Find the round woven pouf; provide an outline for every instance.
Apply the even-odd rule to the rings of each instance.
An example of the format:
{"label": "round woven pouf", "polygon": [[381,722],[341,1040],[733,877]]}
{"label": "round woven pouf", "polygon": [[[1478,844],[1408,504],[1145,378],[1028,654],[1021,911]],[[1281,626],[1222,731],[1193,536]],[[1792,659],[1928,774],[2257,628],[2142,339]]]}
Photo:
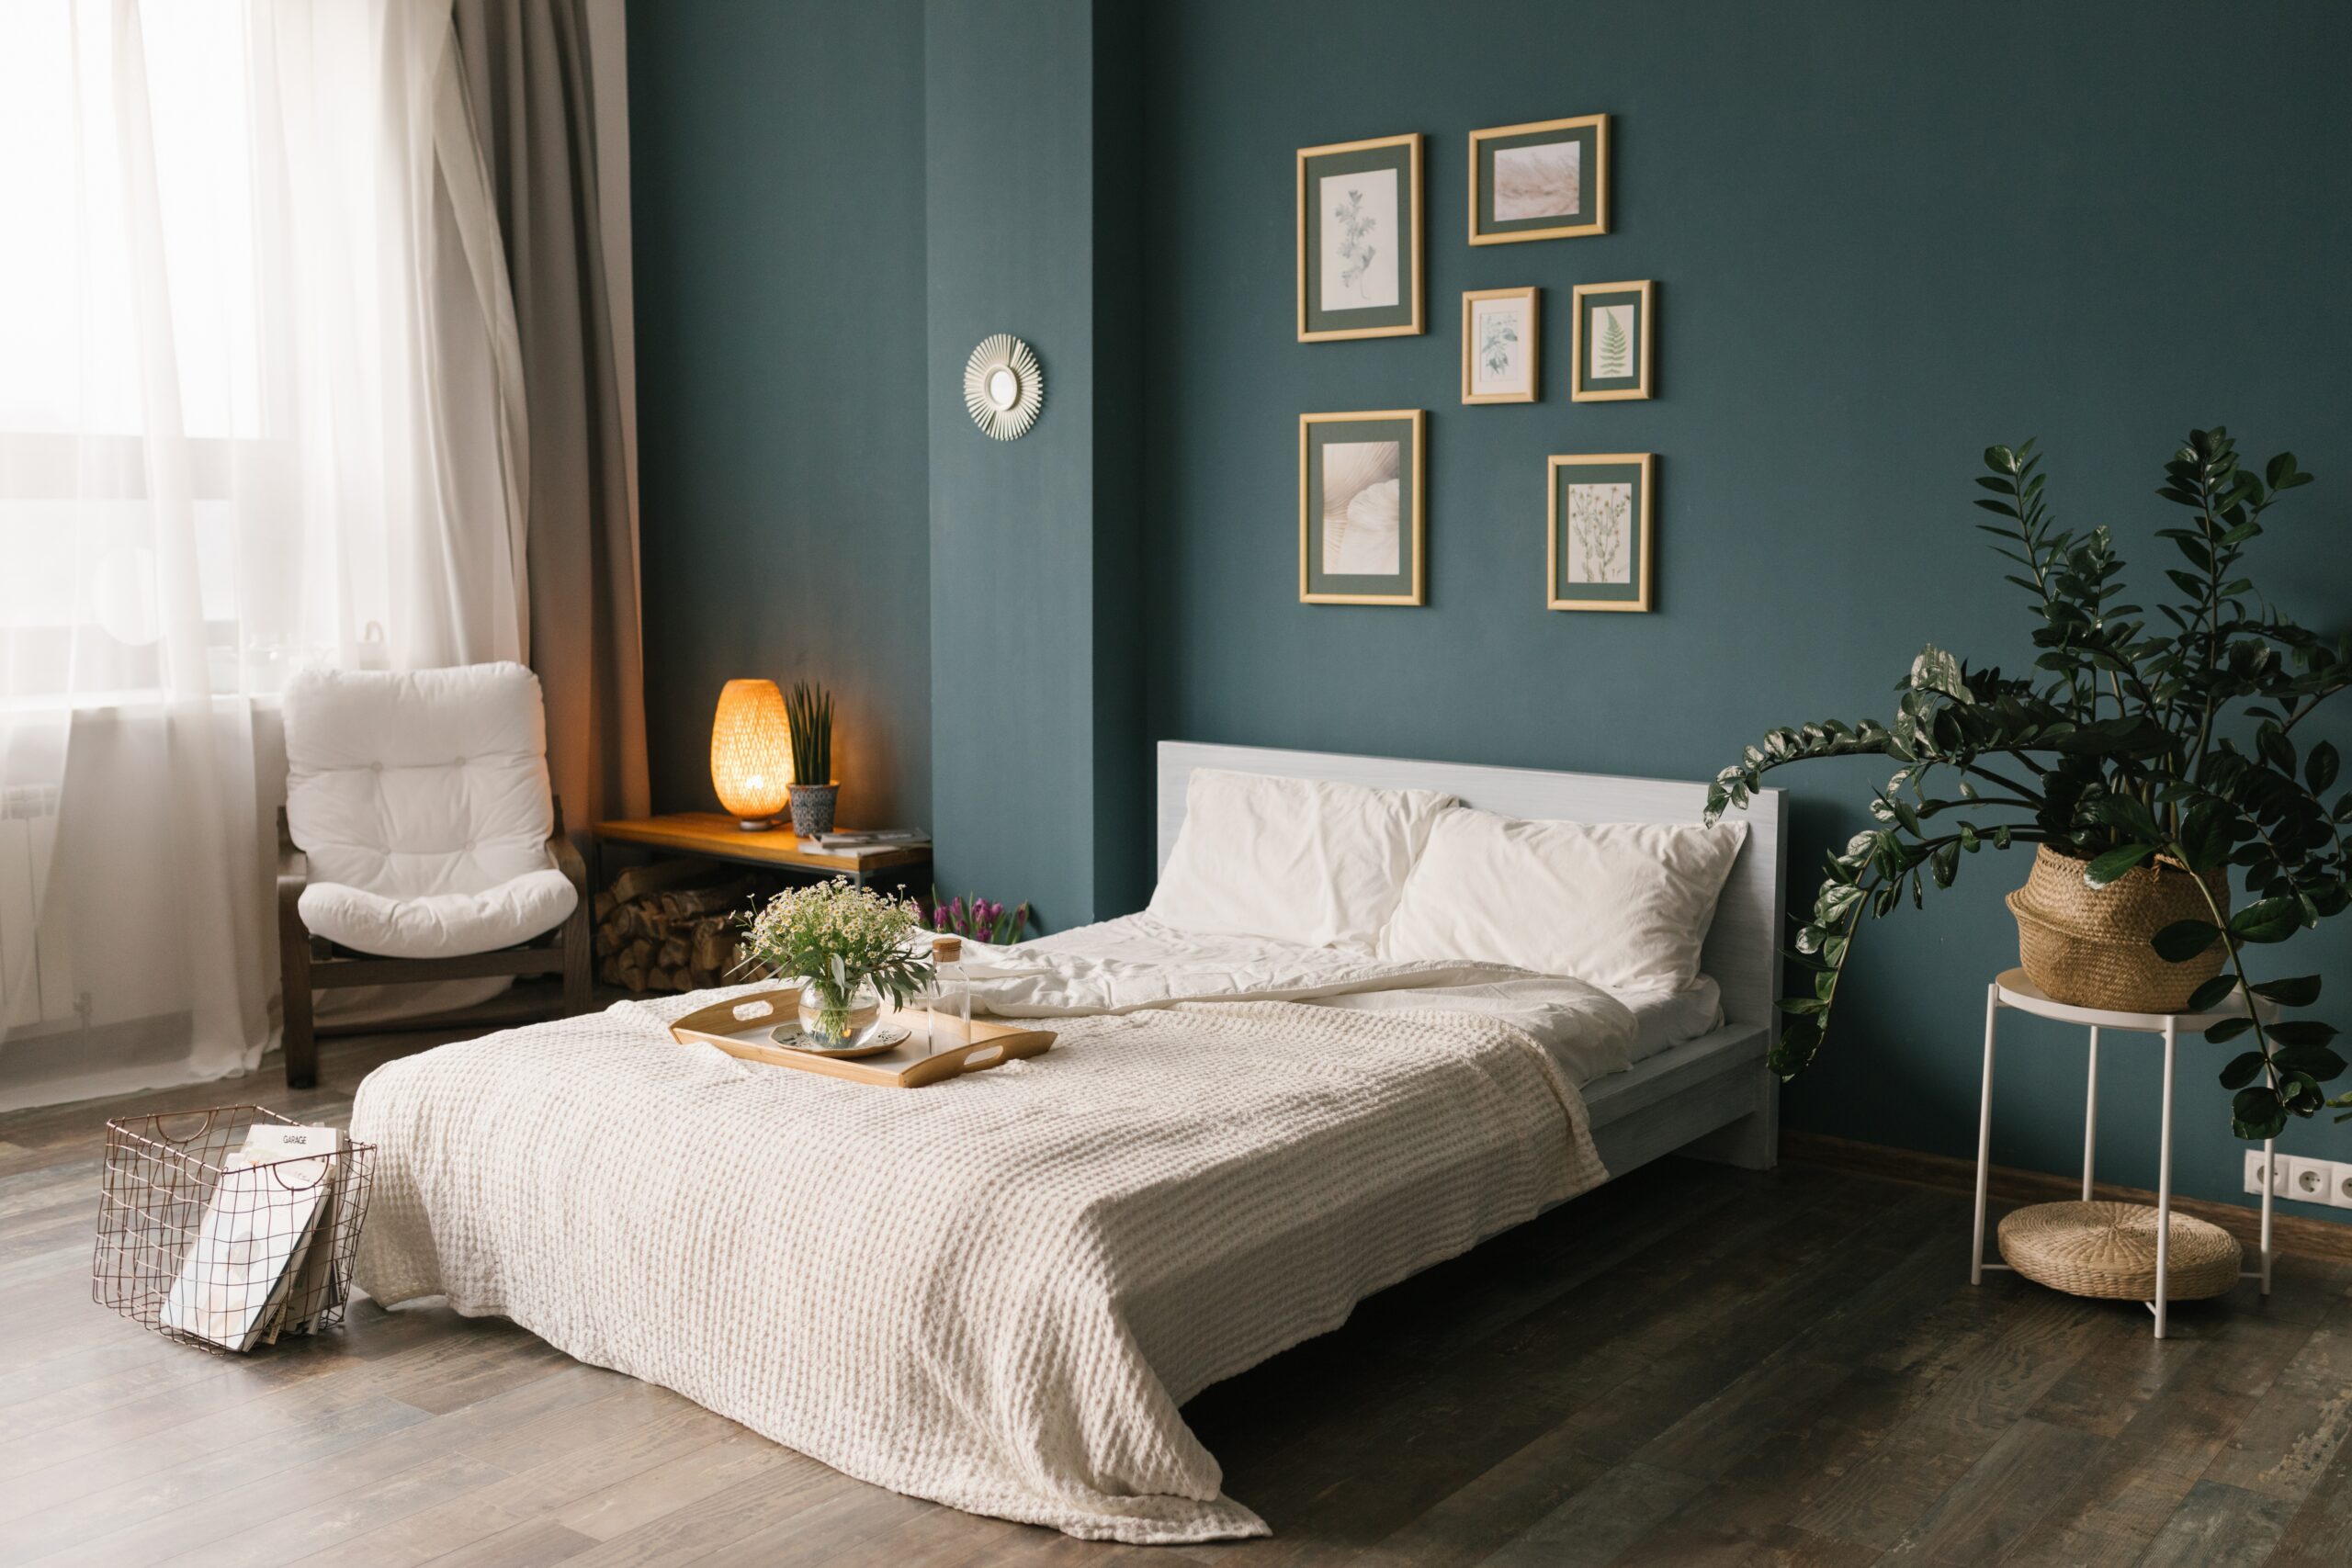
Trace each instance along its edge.
{"label": "round woven pouf", "polygon": [[[2152,1206],[2111,1201],[2062,1201],[2033,1205],[2012,1211],[1998,1224],[1997,1243],[2000,1256],[2017,1273],[2051,1288],[2078,1296],[2147,1301],[2154,1295],[2156,1269],[2156,1211]],[[2226,1292],[2239,1279],[2242,1251],[2236,1239],[2218,1225],[2175,1212],[2170,1217],[2169,1301],[2205,1299]]]}

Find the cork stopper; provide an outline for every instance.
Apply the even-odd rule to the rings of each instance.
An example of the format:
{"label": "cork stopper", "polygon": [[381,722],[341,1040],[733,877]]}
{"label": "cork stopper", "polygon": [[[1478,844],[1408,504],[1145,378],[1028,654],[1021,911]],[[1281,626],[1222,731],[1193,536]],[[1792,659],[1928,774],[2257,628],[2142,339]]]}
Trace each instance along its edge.
{"label": "cork stopper", "polygon": [[932,956],[934,964],[953,964],[961,962],[961,938],[954,936],[935,937],[932,942]]}

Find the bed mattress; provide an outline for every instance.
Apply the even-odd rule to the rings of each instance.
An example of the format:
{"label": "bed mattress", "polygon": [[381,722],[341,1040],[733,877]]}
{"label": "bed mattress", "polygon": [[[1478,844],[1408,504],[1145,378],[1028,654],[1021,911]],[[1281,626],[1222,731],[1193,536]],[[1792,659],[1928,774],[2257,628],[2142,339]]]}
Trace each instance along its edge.
{"label": "bed mattress", "polygon": [[1381,964],[1359,954],[1123,957],[1109,940],[1018,951],[1029,973],[992,987],[997,1011],[1058,1020],[1050,1054],[921,1091],[886,1090],[754,1064],[669,1040],[666,1022],[726,993],[706,993],[510,1032],[387,1064],[360,1087],[353,1127],[381,1151],[358,1280],[385,1304],[443,1294],[458,1312],[509,1315],[577,1358],[658,1382],[853,1475],[916,1496],[1095,1539],[1165,1543],[1265,1533],[1178,1414],[1193,1393],[1345,1320],[1355,1302],[1603,1180],[1577,1085],[1631,1060],[1637,1028],[1628,1008],[1594,988],[1553,980],[1540,1005],[1518,972],[1471,965]]}

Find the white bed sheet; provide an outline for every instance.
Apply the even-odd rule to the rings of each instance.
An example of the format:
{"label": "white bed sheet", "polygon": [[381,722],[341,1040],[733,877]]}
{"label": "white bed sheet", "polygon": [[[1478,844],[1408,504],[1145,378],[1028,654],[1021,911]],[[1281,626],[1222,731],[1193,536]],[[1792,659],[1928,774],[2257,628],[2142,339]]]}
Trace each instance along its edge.
{"label": "white bed sheet", "polygon": [[1721,1026],[1721,987],[1704,974],[1690,987],[1673,991],[1606,990],[1631,1016],[1632,1031],[1622,1050],[1612,1033],[1589,1028],[1595,988],[1573,979],[1469,961],[1425,964],[1427,983],[1396,989],[1397,963],[1351,946],[1308,946],[1257,936],[1197,932],[1141,913],[1054,934],[1007,949],[971,944],[975,964],[1013,970],[1044,969],[1028,981],[990,982],[976,987],[984,1008],[1005,1017],[1054,1016],[1055,1009],[1038,1004],[1047,987],[1058,989],[1079,975],[1114,975],[1133,969],[1153,974],[1150,996],[1128,976],[1133,1006],[1170,1000],[1167,991],[1182,990],[1185,999],[1213,999],[1222,990],[1258,995],[1279,982],[1290,998],[1355,1010],[1453,1010],[1494,1018],[1521,1028],[1543,1043],[1578,1087]]}
{"label": "white bed sheet", "polygon": [[1702,973],[1693,986],[1678,991],[1641,992],[1611,989],[1608,994],[1628,1008],[1634,1021],[1635,1035],[1631,1059],[1636,1063],[1669,1047],[1698,1038],[1721,1027],[1724,1021],[1718,983]]}

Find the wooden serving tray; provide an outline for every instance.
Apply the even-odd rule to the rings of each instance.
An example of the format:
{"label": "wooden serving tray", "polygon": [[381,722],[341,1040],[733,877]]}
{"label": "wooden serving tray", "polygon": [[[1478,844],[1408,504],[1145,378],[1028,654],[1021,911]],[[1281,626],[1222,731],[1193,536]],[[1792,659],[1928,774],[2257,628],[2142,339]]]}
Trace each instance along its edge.
{"label": "wooden serving tray", "polygon": [[797,1021],[798,987],[783,987],[736,998],[691,1013],[672,1023],[671,1032],[677,1042],[709,1044],[733,1056],[861,1083],[904,1089],[920,1088],[1046,1052],[1057,1038],[1052,1032],[1020,1029],[979,1018],[970,1023],[971,1043],[924,1055],[922,1014],[902,1011],[892,1017],[909,1023],[910,1039],[878,1055],[859,1058],[828,1057],[774,1044],[771,1032],[781,1024]]}

